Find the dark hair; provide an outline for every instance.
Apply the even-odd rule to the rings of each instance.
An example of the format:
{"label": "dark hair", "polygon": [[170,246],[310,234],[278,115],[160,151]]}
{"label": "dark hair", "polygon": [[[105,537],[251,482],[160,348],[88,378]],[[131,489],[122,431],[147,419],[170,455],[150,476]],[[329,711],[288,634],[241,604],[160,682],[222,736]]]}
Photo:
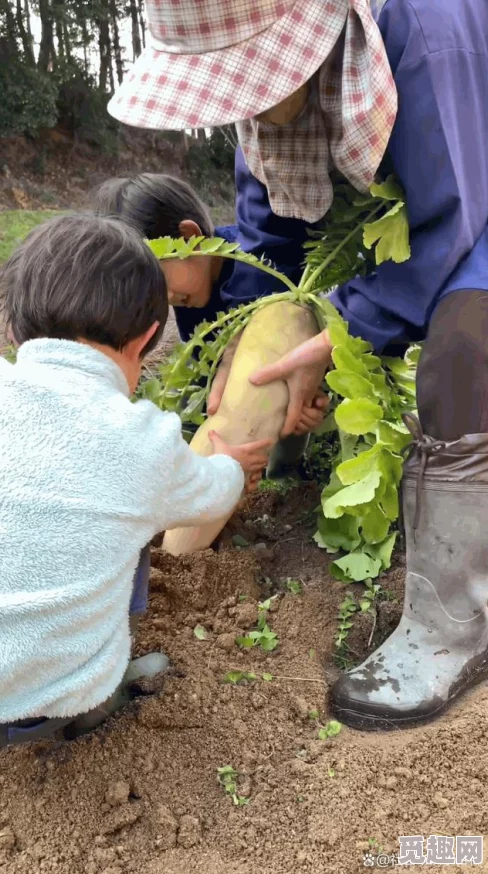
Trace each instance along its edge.
{"label": "dark hair", "polygon": [[129,341],[142,335],[156,320],[160,326],[143,351],[143,356],[154,348],[163,331],[168,315],[168,302],[165,278],[157,260],[135,230],[116,219],[91,215],[73,215],[53,218],[35,228],[19,246],[0,271],[0,290],[7,323],[18,344],[41,337],[75,340],[82,338],[121,350]]}
{"label": "dark hair", "polygon": [[180,179],[163,174],[153,174],[145,173],[132,178],[115,178],[107,181],[96,191],[92,194],[90,208],[100,215],[117,215],[133,226],[147,239],[154,239],[165,236],[177,237],[181,235],[179,228],[180,223],[185,220],[193,220],[200,228],[203,236],[212,236],[214,229],[208,209],[189,184]]}

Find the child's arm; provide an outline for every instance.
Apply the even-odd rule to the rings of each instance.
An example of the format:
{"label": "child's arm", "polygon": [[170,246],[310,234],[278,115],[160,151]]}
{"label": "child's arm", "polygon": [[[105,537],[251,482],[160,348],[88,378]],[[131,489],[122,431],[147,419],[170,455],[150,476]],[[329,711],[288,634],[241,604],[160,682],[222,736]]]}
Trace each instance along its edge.
{"label": "child's arm", "polygon": [[269,447],[269,441],[260,441],[238,447],[228,447],[216,434],[213,439],[215,454],[210,457],[200,457],[188,446],[181,434],[181,422],[175,414],[161,414],[160,424],[164,429],[165,452],[161,459],[161,484],[158,514],[161,530],[205,524],[230,514],[240,499],[245,483],[245,473],[254,474],[266,465],[265,449]]}

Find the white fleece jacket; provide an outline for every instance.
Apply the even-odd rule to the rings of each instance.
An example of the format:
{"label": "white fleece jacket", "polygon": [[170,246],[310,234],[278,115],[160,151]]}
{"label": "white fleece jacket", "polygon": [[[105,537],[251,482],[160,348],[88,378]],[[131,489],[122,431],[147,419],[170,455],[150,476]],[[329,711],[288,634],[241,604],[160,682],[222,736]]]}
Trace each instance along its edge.
{"label": "white fleece jacket", "polygon": [[88,711],[108,698],[123,677],[130,654],[128,612],[134,575],[141,549],[159,532],[174,527],[203,523],[227,514],[239,499],[245,480],[240,464],[222,454],[204,459],[193,452],[182,438],[180,419],[174,414],[163,413],[147,400],[130,403],[126,377],[113,361],[90,346],[62,340],[40,339],[23,344],[14,365],[0,358],[0,723],[34,716],[65,717]]}

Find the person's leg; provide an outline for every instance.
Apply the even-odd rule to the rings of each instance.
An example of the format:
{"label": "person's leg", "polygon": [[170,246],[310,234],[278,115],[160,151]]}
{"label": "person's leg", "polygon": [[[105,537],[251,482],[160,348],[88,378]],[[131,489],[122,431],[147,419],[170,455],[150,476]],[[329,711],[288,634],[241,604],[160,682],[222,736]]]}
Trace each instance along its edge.
{"label": "person's leg", "polygon": [[[143,678],[150,678],[166,670],[169,666],[169,660],[165,654],[160,652],[154,652],[132,660],[129,665],[122,681],[111,696],[99,706],[86,714],[82,714],[75,719],[65,731],[65,737],[72,738],[88,732],[102,723],[112,714],[126,704],[131,699],[129,685],[134,682]],[[141,552],[138,566],[134,577],[133,588],[129,611],[129,622],[131,637],[135,638],[139,619],[147,611],[150,568],[150,548],[149,543]]]}
{"label": "person's leg", "polygon": [[488,291],[461,291],[450,294],[435,310],[418,367],[417,382],[418,411],[420,420],[413,449],[405,465],[403,484],[403,512],[407,551],[407,570],[403,616],[397,629],[363,664],[342,676],[331,691],[332,709],[340,720],[353,727],[372,730],[407,727],[438,716],[464,690],[488,676],[488,542],[485,522],[488,512]]}

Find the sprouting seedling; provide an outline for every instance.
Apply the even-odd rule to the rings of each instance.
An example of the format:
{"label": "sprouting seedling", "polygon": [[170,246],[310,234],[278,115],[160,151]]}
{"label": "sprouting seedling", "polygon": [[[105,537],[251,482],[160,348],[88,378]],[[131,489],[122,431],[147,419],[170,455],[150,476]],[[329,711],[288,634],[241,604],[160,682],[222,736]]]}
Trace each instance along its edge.
{"label": "sprouting seedling", "polygon": [[380,855],[383,851],[384,848],[380,845],[378,839],[370,837],[368,840],[368,844],[370,848],[371,851],[377,855]]}
{"label": "sprouting seedling", "polygon": [[368,612],[373,608],[375,601],[379,598],[382,593],[382,588],[380,584],[374,583],[371,579],[367,579],[365,582],[366,589],[359,603],[359,608],[361,612]]}
{"label": "sprouting seedling", "polygon": [[352,618],[358,608],[355,600],[352,594],[348,592],[346,596],[339,606],[338,613],[338,628],[334,640],[335,646],[343,653],[345,649],[348,636],[353,623]]}
{"label": "sprouting seedling", "polygon": [[292,594],[297,595],[301,595],[303,591],[302,584],[300,580],[288,578],[285,582],[287,590]]}
{"label": "sprouting seedling", "polygon": [[256,681],[260,678],[263,682],[270,683],[275,679],[273,674],[266,672],[262,673],[259,678],[255,673],[245,671],[233,670],[224,675],[222,682],[226,684],[230,684],[236,686],[242,683],[247,683]]}
{"label": "sprouting seedling", "polygon": [[342,724],[335,720],[329,720],[324,727],[319,728],[318,736],[319,740],[327,740],[338,735],[342,728]]}
{"label": "sprouting seedling", "polygon": [[353,616],[358,613],[372,613],[374,620],[372,629],[368,644],[371,645],[376,623],[376,601],[388,598],[388,594],[379,584],[368,578],[365,582],[365,589],[358,604],[351,592],[347,592],[346,597],[340,605],[338,612],[338,626],[334,641],[337,649],[336,661],[343,668],[349,667],[351,663],[348,657],[347,639],[354,622]]}
{"label": "sprouting seedling", "polygon": [[254,673],[236,670],[233,671],[229,671],[223,678],[222,682],[227,684],[236,685],[241,684],[239,683],[256,681],[258,676]]}
{"label": "sprouting seedling", "polygon": [[263,652],[271,652],[278,646],[279,642],[278,635],[269,628],[268,623],[268,613],[273,602],[277,596],[273,596],[258,604],[258,616],[257,627],[246,635],[237,637],[236,644],[240,647],[245,649],[259,646]]}
{"label": "sprouting seedling", "polygon": [[235,806],[246,806],[249,802],[249,798],[240,795],[238,789],[238,782],[239,774],[230,764],[217,769],[217,778],[219,783],[223,788],[225,792],[232,800]]}
{"label": "sprouting seedling", "polygon": [[211,637],[208,631],[205,627],[201,625],[197,625],[194,629],[193,633],[196,638],[202,641],[207,640]]}

